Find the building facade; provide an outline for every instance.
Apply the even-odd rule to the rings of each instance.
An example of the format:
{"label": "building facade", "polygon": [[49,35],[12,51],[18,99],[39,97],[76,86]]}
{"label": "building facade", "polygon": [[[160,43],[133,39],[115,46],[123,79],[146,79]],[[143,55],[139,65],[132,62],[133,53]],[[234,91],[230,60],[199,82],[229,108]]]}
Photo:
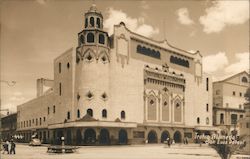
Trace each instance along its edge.
{"label": "building facade", "polygon": [[16,133],[17,125],[17,113],[12,113],[14,114],[8,114],[8,115],[1,118],[1,126],[0,130],[1,134],[1,138],[4,142],[6,140],[10,141]]}
{"label": "building facade", "polygon": [[213,107],[214,115],[214,125],[219,127],[223,130],[233,132],[231,131],[238,130],[239,132],[239,127],[237,127],[237,121],[245,116],[244,104],[247,102],[244,96],[249,86],[249,74],[244,71],[221,81],[214,82],[213,85],[213,101],[214,109]]}
{"label": "building facade", "polygon": [[[173,139],[177,142],[181,142],[186,136],[191,142],[194,137],[195,132],[204,132],[208,133],[214,130],[212,126],[212,84],[209,76],[205,75],[202,70],[202,57],[199,51],[192,53],[177,48],[169,44],[166,40],[162,41],[156,41],[130,31],[123,22],[114,26],[114,33],[110,36],[103,29],[103,17],[94,4],[85,14],[85,24],[82,31],[78,33],[78,45],[75,49],[71,48],[58,57],[54,61],[54,80],[42,79],[38,80],[38,89],[37,98],[18,106],[18,115],[17,120],[19,133],[25,136],[25,140],[29,140],[32,134],[36,132],[43,142],[56,143],[60,143],[60,138],[64,135],[66,144],[115,144],[152,143],[159,143],[165,141],[168,137]],[[50,90],[44,91],[43,86],[49,86]]]}

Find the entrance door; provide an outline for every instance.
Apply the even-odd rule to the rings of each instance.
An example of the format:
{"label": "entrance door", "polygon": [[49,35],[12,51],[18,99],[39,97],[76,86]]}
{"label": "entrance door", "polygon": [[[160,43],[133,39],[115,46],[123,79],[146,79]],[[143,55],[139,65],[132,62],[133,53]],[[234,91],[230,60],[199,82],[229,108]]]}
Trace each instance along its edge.
{"label": "entrance door", "polygon": [[82,139],[81,130],[79,128],[76,133],[76,144],[79,145],[81,144]]}
{"label": "entrance door", "polygon": [[168,131],[163,131],[161,135],[161,143],[165,143],[163,142],[168,140],[166,139],[170,137],[170,136]]}
{"label": "entrance door", "polygon": [[84,143],[87,144],[94,144],[96,141],[96,133],[94,129],[88,128],[90,129],[86,129],[84,133]]}
{"label": "entrance door", "polygon": [[70,145],[71,144],[72,144],[71,134],[71,130],[69,130],[71,129],[67,130],[66,140],[66,144]]}
{"label": "entrance door", "polygon": [[119,144],[127,144],[127,141],[128,139],[126,130],[122,129],[119,131]]}
{"label": "entrance door", "polygon": [[100,144],[110,144],[110,142],[109,131],[106,129],[101,129],[100,134],[100,139],[99,140]]}
{"label": "entrance door", "polygon": [[174,134],[174,139],[175,143],[181,143],[182,141],[181,137],[181,133],[178,131],[177,130]]}
{"label": "entrance door", "polygon": [[151,130],[148,134],[148,143],[157,143],[157,135],[155,131]]}

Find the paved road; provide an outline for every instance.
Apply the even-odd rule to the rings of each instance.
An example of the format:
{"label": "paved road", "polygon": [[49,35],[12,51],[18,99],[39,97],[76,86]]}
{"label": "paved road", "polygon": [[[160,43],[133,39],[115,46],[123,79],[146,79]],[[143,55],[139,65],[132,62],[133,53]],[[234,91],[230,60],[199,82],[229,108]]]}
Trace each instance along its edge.
{"label": "paved road", "polygon": [[0,159],[167,159],[165,158],[172,159],[219,159],[219,157],[216,152],[216,151],[209,147],[205,146],[200,147],[196,145],[189,144],[188,146],[184,145],[175,145],[170,148],[168,148],[163,145],[141,145],[119,146],[87,146],[79,148],[76,153],[72,154],[50,154],[46,153],[47,147],[43,146],[39,147],[30,147],[26,145],[17,144],[16,155],[6,155],[8,154],[2,155],[2,153]]}

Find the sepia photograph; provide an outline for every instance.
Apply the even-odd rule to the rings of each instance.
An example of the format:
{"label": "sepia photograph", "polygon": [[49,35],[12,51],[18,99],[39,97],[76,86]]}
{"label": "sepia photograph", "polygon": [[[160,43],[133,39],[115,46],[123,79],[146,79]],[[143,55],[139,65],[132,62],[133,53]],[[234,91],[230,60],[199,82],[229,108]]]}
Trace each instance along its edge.
{"label": "sepia photograph", "polygon": [[0,159],[250,159],[250,77],[249,0],[0,0]]}

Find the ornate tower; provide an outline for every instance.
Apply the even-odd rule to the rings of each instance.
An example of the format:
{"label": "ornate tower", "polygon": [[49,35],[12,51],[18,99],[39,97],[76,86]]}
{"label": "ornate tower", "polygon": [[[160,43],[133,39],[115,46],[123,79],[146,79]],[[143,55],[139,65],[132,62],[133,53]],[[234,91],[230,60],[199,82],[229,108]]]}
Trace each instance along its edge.
{"label": "ornate tower", "polygon": [[[103,17],[101,13],[97,9],[94,3],[90,8],[85,14],[85,21],[84,28],[78,35],[78,46],[76,50],[76,54],[75,87],[76,107],[75,112],[81,111],[80,117],[83,117],[88,112],[92,112],[93,117],[98,119],[102,118],[98,112],[102,112],[102,109],[106,109],[107,101],[109,94],[109,73],[110,53],[109,38],[108,33],[103,30]],[[91,111],[88,110],[91,109]]]}

